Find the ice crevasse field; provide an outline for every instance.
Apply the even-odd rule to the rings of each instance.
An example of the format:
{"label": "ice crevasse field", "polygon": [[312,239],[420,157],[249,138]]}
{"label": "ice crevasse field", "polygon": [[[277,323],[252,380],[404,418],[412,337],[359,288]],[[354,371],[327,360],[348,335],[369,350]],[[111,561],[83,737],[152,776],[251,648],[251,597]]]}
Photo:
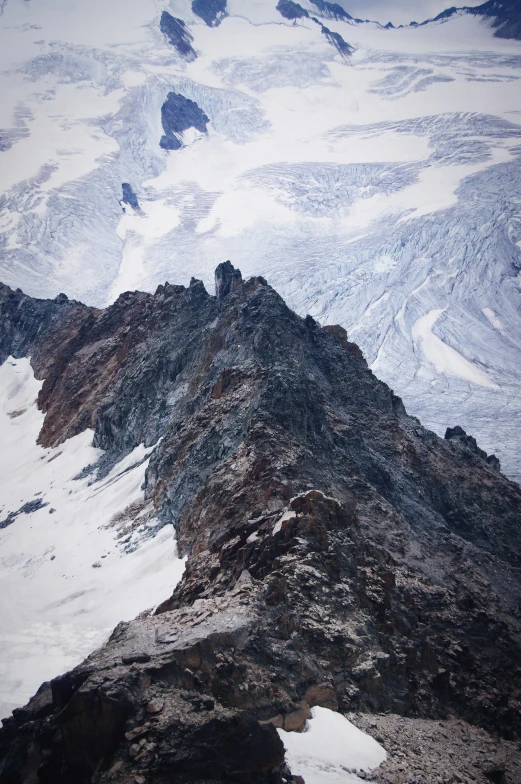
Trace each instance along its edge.
{"label": "ice crevasse field", "polygon": [[[32,295],[54,296],[61,291],[100,307],[130,288],[153,290],[160,282],[186,283],[193,274],[212,290],[215,263],[228,257],[246,274],[264,274],[293,307],[326,323],[340,322],[361,346],[373,370],[402,395],[409,410],[438,432],[457,423],[476,436],[483,449],[497,453],[507,474],[519,480],[520,280],[519,164],[521,152],[521,42],[495,38],[489,21],[466,13],[423,26],[388,30],[376,24],[321,17],[314,3],[302,2],[308,16],[288,21],[270,0],[230,0],[211,26],[193,12],[189,0],[74,3],[6,0],[0,20],[1,103],[0,108],[0,278]],[[162,108],[171,92],[195,103],[207,123],[182,131],[178,149],[162,149]],[[164,11],[184,24],[188,55],[182,55],[160,28]],[[319,25],[345,42],[352,54],[342,54]],[[133,195],[123,202],[123,182]]]}
{"label": "ice crevasse field", "polygon": [[[310,0],[300,2],[303,14],[292,20],[282,15],[275,0],[231,0],[204,5],[225,9],[206,18],[195,13],[189,0],[78,1],[0,0],[0,280],[33,296],[54,297],[60,292],[101,308],[129,289],[153,290],[160,282],[186,283],[195,275],[213,292],[213,269],[228,257],[244,275],[263,274],[293,308],[324,323],[340,323],[362,349],[373,371],[403,397],[407,409],[442,436],[447,426],[462,425],[487,452],[499,455],[504,473],[520,480],[521,387],[521,41],[496,38],[489,20],[463,13],[427,25],[394,28],[328,13]],[[35,444],[43,416],[35,404],[38,387],[27,360],[10,360],[0,367],[2,492],[0,521],[40,498],[0,531],[2,713],[26,701],[42,681],[75,664],[105,639],[113,625],[165,599],[182,572],[172,532],[147,516],[141,486],[151,450],[137,449],[102,480],[76,477],[99,457],[88,431],[52,451]],[[125,511],[130,503],[143,504],[142,522],[127,537]],[[354,16],[363,16],[363,4],[341,3]],[[319,712],[310,723],[309,740],[324,719]],[[384,2],[366,4],[381,13]],[[182,106],[186,122],[175,119]]]}

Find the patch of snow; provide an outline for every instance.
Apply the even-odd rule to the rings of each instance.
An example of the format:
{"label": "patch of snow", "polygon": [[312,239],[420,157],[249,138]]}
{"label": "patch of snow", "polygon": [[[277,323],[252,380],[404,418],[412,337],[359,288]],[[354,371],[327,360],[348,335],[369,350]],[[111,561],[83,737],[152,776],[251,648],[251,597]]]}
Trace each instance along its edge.
{"label": "patch of snow", "polygon": [[301,775],[307,784],[359,784],[360,780],[355,771],[367,773],[376,768],[388,757],[382,746],[370,736],[358,729],[341,714],[321,707],[314,707],[311,712],[311,719],[307,722],[305,730],[301,733],[277,730],[286,750],[286,760],[293,775]]}
{"label": "patch of snow", "polygon": [[272,535],[277,534],[282,528],[283,523],[288,520],[292,519],[296,517],[296,513],[292,509],[285,512],[275,524],[272,531]]}
{"label": "patch of snow", "polygon": [[35,379],[28,359],[8,359],[0,368],[0,472],[2,479],[0,522],[28,502],[40,498],[45,505],[29,514],[20,513],[11,524],[0,530],[0,700],[7,711],[26,702],[43,682],[74,666],[105,640],[116,624],[158,604],[168,596],[182,575],[185,562],[177,557],[173,526],[150,528],[151,521],[136,516],[137,529],[120,539],[124,529],[114,520],[132,504],[139,505],[143,500],[142,483],[153,448],[137,447],[98,482],[91,478],[74,479],[85,467],[97,462],[103,451],[92,447],[92,431],[87,431],[50,450],[35,444],[45,416],[36,407],[36,398],[42,384]]}
{"label": "patch of snow", "polygon": [[502,333],[504,333],[504,326],[501,320],[497,316],[491,308],[483,308],[482,311],[485,316],[491,325],[497,330]]}

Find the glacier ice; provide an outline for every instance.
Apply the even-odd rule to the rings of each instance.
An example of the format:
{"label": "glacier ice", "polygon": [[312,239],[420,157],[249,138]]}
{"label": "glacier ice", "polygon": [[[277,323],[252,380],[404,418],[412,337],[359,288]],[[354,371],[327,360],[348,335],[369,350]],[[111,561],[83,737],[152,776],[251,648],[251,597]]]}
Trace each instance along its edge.
{"label": "glacier ice", "polygon": [[[55,296],[59,291],[101,306],[127,288],[153,289],[165,280],[187,284],[193,274],[211,287],[215,263],[229,257],[246,274],[264,274],[296,310],[327,323],[340,322],[362,347],[373,370],[402,396],[409,410],[442,435],[447,427],[460,424],[489,452],[497,453],[507,474],[520,480],[521,233],[520,190],[521,134],[521,43],[497,38],[489,24],[467,13],[416,28],[386,29],[375,23],[357,23],[338,4],[304,0],[299,4],[306,13],[290,20],[279,13],[276,0],[236,0],[205,2],[144,0],[131,9],[115,0],[108,12],[100,1],[62,13],[57,0],[42,5],[8,0],[0,17],[1,98],[0,107],[0,279],[37,296]],[[172,92],[197,105],[208,120],[205,132],[182,131],[179,149],[161,150],[162,108]],[[174,20],[193,53],[175,48],[165,31],[164,13]],[[321,28],[349,43],[354,51],[348,58],[341,56]]]}

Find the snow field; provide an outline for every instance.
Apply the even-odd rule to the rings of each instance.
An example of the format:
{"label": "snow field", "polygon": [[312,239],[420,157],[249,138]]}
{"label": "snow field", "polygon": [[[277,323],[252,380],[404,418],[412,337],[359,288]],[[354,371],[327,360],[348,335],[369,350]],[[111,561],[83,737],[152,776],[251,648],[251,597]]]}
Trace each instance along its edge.
{"label": "snow field", "polygon": [[277,730],[286,748],[286,760],[293,774],[302,776],[307,784],[359,784],[360,780],[355,771],[368,773],[379,766],[386,758],[387,754],[381,745],[371,737],[357,728],[341,714],[321,707],[314,707],[311,712],[311,717],[302,733]]}
{"label": "snow field", "polygon": [[[0,530],[0,701],[5,716],[15,706],[25,704],[41,683],[78,664],[107,638],[115,625],[166,599],[182,575],[185,562],[177,557],[173,528],[168,526],[155,530],[158,522],[146,514],[141,487],[152,450],[139,446],[100,481],[92,481],[93,476],[75,479],[82,469],[98,460],[103,451],[91,447],[93,431],[87,431],[50,450],[35,444],[44,418],[35,403],[41,383],[35,379],[28,359],[8,359],[0,368],[0,474],[3,483],[0,498],[0,522],[28,502],[41,499],[45,506],[29,514],[20,513],[11,524]],[[133,511],[123,514],[132,505]]]}

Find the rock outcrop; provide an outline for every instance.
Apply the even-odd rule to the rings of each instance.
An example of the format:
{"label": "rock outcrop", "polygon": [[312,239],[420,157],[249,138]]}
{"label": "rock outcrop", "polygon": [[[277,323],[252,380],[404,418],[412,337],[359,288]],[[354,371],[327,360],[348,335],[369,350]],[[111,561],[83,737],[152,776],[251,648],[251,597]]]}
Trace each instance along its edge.
{"label": "rock outcrop", "polygon": [[166,150],[177,150],[183,147],[182,134],[189,129],[193,128],[202,133],[206,133],[207,124],[211,121],[195,102],[175,92],[169,92],[166,100],[161,109],[161,117],[164,134],[160,140],[160,147]]}
{"label": "rock outcrop", "polygon": [[[309,18],[320,27],[322,33],[326,38],[337,50],[342,56],[349,57],[356,49],[346,42],[339,33],[332,31],[300,5],[292,0],[279,0],[276,7],[280,14],[286,19],[295,21],[302,18]],[[342,10],[338,5],[317,1],[315,4],[317,8],[326,18],[333,19],[353,19],[350,15],[345,12],[342,15]]]}
{"label": "rock outcrop", "polygon": [[239,270],[235,269],[229,260],[218,265],[215,274],[216,295],[218,300],[220,300],[236,290],[242,282],[242,276]]}
{"label": "rock outcrop", "polygon": [[205,22],[208,26],[213,27],[218,26],[227,14],[227,5],[226,0],[192,0],[192,11]]}
{"label": "rock outcrop", "polygon": [[198,57],[192,45],[193,41],[193,37],[182,19],[174,17],[166,11],[163,11],[160,20],[160,30],[166,37],[168,41],[178,52],[183,57],[188,61],[192,61]]}
{"label": "rock outcrop", "polygon": [[296,316],[262,277],[245,281],[228,261],[216,270],[217,298],[208,294],[199,280],[186,287],[164,284],[153,294],[127,293],[103,311],[63,299],[39,301],[0,287],[0,355],[30,356],[37,376],[46,379],[38,402],[47,415],[39,441],[54,445],[90,426],[105,454],[100,471],[140,443],[157,444],[146,475],[145,494],[160,519],[175,524],[180,554],[188,556],[183,580],[155,612],[118,626],[106,645],[71,672],[45,684],[25,708],[17,710],[0,733],[0,784],[111,782],[239,782],[275,784],[291,779],[275,727],[300,730],[314,705],[345,711],[388,712],[416,718],[464,720],[511,740],[520,738],[521,489],[492,467],[480,449],[436,436],[407,414],[400,399],[369,370],[359,350],[340,327],[322,328],[313,318]]}
{"label": "rock outcrop", "polygon": [[476,6],[451,7],[443,11],[434,18],[421,24],[426,24],[433,21],[440,21],[451,17],[459,13],[464,12],[472,15],[486,18],[492,20],[492,27],[495,28],[494,37],[521,40],[521,7],[518,0],[488,0],[484,3]]}
{"label": "rock outcrop", "polygon": [[495,470],[500,471],[500,461],[494,454],[489,455],[478,447],[476,440],[473,436],[469,436],[460,426],[456,426],[453,428],[447,428],[445,435],[445,439],[456,443],[465,448],[478,455],[483,459]]}

